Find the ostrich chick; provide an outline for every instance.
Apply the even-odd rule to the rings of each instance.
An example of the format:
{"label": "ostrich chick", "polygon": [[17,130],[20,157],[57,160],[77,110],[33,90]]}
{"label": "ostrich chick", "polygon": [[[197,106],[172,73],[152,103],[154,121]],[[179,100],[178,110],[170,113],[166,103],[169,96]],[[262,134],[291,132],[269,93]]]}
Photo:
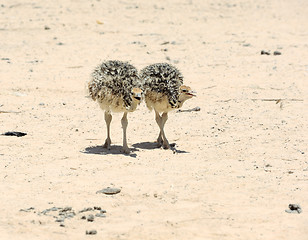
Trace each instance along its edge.
{"label": "ostrich chick", "polygon": [[95,68],[91,76],[91,80],[88,84],[89,94],[95,102],[96,99],[101,109],[105,111],[105,119],[107,127],[107,137],[103,146],[105,148],[110,149],[111,140],[110,137],[110,125],[112,118],[111,112],[124,112],[121,122],[123,130],[123,150],[127,155],[130,151],[127,145],[126,132],[128,123],[127,116],[128,112],[132,112],[136,110],[137,106],[142,99],[142,95],[141,84],[137,69],[133,66],[126,62],[116,61],[106,61]]}
{"label": "ostrich chick", "polygon": [[151,110],[154,109],[155,113],[155,118],[160,130],[159,137],[158,135],[157,142],[159,147],[163,146],[164,149],[169,149],[170,147],[169,143],[165,135],[164,130],[164,126],[168,118],[168,112],[174,109],[182,107],[183,103],[187,100],[195,96],[194,92],[192,91],[190,87],[183,85],[183,77],[179,70],[173,66],[167,63],[159,63],[150,65],[141,70],[140,75],[141,79],[144,81],[145,99],[147,107]]}

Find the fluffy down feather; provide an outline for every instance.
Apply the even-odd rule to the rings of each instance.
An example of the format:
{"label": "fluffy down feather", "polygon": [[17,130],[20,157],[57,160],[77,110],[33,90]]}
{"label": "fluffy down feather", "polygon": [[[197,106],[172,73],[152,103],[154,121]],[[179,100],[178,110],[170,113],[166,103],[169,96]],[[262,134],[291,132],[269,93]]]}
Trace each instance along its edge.
{"label": "fluffy down feather", "polygon": [[123,102],[126,108],[130,107],[132,103],[131,93],[133,88],[141,88],[142,86],[138,73],[137,69],[129,63],[115,60],[111,60],[109,61],[105,61],[95,68],[91,76],[91,80],[88,84],[89,94],[93,100],[102,100],[107,95],[112,95],[123,100]]}

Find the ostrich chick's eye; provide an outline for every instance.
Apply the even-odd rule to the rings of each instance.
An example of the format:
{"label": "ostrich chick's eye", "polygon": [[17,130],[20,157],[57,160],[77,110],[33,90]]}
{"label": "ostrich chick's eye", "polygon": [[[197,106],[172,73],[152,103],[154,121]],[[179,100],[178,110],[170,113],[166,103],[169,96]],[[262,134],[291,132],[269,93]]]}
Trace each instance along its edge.
{"label": "ostrich chick's eye", "polygon": [[185,93],[189,91],[185,89],[184,89],[181,91]]}

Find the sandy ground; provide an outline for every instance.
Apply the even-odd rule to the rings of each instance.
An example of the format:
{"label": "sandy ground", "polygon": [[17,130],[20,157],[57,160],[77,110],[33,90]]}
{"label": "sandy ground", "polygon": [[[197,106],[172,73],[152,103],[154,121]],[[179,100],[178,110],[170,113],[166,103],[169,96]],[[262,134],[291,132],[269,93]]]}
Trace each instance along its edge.
{"label": "sandy ground", "polygon": [[[0,136],[0,233],[1,239],[251,239],[308,239],[307,91],[308,63],[308,2],[304,0],[239,0],[229,1],[223,0],[127,1],[83,0],[31,1],[3,0],[0,7],[0,132],[19,131],[28,133],[23,137]],[[129,114],[128,141],[133,151],[129,157],[120,153],[122,142],[121,115],[115,114],[112,123],[113,150],[107,151],[101,147],[107,135],[103,114],[96,103],[85,97],[85,84],[95,66],[105,59],[117,59],[131,62],[139,69],[156,62],[168,62],[178,67],[184,75],[184,82],[198,92],[198,97],[186,102],[183,109],[202,108],[199,112],[172,112],[166,125],[166,133],[169,141],[176,144],[176,152],[155,148],[154,141],[159,133],[153,114],[142,103],[136,112]],[[96,210],[79,213],[82,209],[95,206],[105,210],[104,217],[95,217],[93,223],[80,218],[101,212]],[[109,196],[96,192],[106,187],[121,188],[120,194]],[[285,212],[290,203],[301,204],[303,213],[295,214]],[[45,211],[54,207],[72,207],[66,210]],[[64,222],[56,222],[60,213],[67,217]],[[97,235],[86,235],[88,230],[97,230]],[[260,55],[261,50],[268,51],[270,55]],[[279,51],[282,55],[273,55],[274,51]]]}

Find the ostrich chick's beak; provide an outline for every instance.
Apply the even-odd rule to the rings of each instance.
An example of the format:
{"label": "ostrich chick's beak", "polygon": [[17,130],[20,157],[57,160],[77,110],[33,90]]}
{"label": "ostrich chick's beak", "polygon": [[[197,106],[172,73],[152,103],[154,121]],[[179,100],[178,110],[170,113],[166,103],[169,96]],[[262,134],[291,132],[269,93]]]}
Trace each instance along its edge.
{"label": "ostrich chick's beak", "polygon": [[133,97],[137,100],[140,101],[141,99],[141,94],[137,94]]}
{"label": "ostrich chick's beak", "polygon": [[138,88],[133,88],[132,93],[132,97],[137,100],[140,101],[142,100],[142,90]]}
{"label": "ostrich chick's beak", "polygon": [[187,92],[186,94],[193,97],[196,97],[196,92],[191,90],[192,91]]}

